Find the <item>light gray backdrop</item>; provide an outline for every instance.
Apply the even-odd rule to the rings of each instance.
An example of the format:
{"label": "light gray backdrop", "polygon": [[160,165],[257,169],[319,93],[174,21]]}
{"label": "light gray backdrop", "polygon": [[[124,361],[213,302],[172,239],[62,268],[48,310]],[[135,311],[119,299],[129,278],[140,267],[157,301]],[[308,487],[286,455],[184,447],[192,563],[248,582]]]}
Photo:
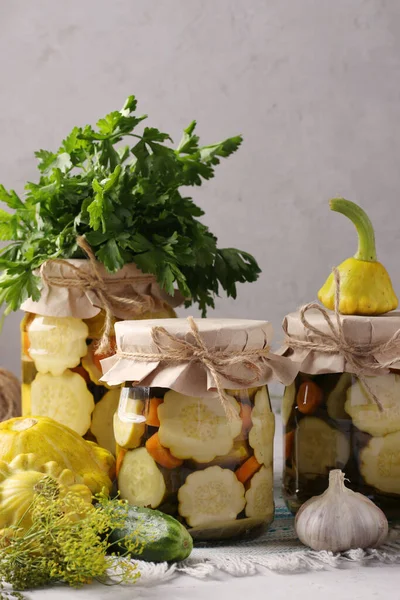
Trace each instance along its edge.
{"label": "light gray backdrop", "polygon": [[[400,293],[400,216],[398,211],[400,179],[400,3],[394,0],[87,0],[70,0],[66,3],[49,0],[16,0],[0,2],[0,182],[21,192],[25,181],[37,178],[33,151],[40,148],[55,149],[72,126],[92,122],[107,112],[120,107],[126,96],[133,92],[139,99],[139,111],[150,113],[149,123],[171,132],[177,143],[182,128],[196,117],[201,138],[207,143],[241,132],[246,140],[238,153],[219,167],[216,178],[193,195],[206,211],[205,221],[219,238],[220,246],[235,246],[255,254],[264,272],[258,283],[240,287],[237,301],[219,298],[214,315],[271,319],[279,339],[281,318],[303,302],[312,300],[333,265],[355,252],[356,240],[352,225],[341,216],[329,212],[327,201],[331,196],[342,195],[361,203],[368,211],[376,227],[379,257],[391,273],[395,288]],[[0,365],[19,371],[19,315],[9,316],[0,339]]]}

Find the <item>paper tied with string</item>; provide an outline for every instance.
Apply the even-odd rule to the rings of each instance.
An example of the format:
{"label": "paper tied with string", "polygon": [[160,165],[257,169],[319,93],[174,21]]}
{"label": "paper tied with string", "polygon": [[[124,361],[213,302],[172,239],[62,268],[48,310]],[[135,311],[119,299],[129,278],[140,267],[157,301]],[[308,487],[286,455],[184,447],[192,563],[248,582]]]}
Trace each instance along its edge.
{"label": "paper tied with string", "polygon": [[[190,359],[181,361],[143,360],[143,355],[152,355],[161,352],[153,340],[154,328],[163,328],[178,340],[174,342],[171,338],[161,334],[159,340],[166,352],[176,347],[179,352],[179,339],[197,345],[188,319],[163,319],[159,320],[129,321],[117,323],[115,327],[117,346],[117,354],[101,361],[104,375],[102,379],[110,385],[120,384],[127,381],[134,381],[142,387],[165,387],[190,396],[201,397],[216,394],[216,382],[211,370],[200,360],[194,356]],[[273,332],[271,324],[264,321],[229,319],[193,319],[197,331],[202,343],[211,357],[224,355],[225,361],[222,374],[218,371],[220,384],[227,389],[242,389],[265,384],[273,380],[278,381],[286,385],[291,383],[298,372],[296,365],[286,358],[272,353],[269,348]],[[257,380],[254,380],[254,371],[245,366],[244,353],[250,354],[251,350],[255,351],[249,360],[257,367]],[[241,379],[247,381],[252,380],[251,385],[237,382]],[[230,357],[234,357],[234,362],[229,364]],[[141,361],[134,358],[142,355]]]}
{"label": "paper tied with string", "polygon": [[[400,369],[400,343],[391,343],[382,351],[383,346],[400,330],[400,312],[392,312],[381,315],[370,316],[339,315],[344,337],[347,344],[353,347],[354,352],[364,354],[367,359],[364,363],[363,374],[368,376],[385,374],[389,373],[388,362],[391,369]],[[295,347],[291,345],[291,339],[322,344],[327,342],[318,334],[305,327],[301,319],[301,311],[288,314],[283,321],[283,329],[287,335],[284,346],[280,349],[279,354],[288,357],[297,363],[300,371],[312,375],[327,373],[355,372],[354,368],[346,359],[343,352],[337,347],[327,351],[305,347]],[[305,312],[305,317],[310,325],[327,336],[331,336],[331,331],[322,313],[314,308]],[[324,309],[336,330],[336,317],[334,312]],[[372,364],[373,368],[368,369],[368,361]]]}
{"label": "paper tied with string", "polygon": [[[45,316],[60,317],[74,317],[84,319],[92,318],[105,308],[100,291],[96,290],[97,283],[93,280],[93,267],[88,259],[65,259],[58,261],[48,260],[35,274],[42,277],[41,298],[36,302],[31,299],[26,300],[22,306],[22,310]],[[182,298],[178,294],[174,297],[170,296],[161,290],[153,276],[142,273],[135,264],[128,264],[116,273],[109,273],[101,263],[97,262],[96,267],[101,278],[100,287],[106,289],[107,297],[111,299],[111,307],[113,316],[122,319],[132,318],[135,312],[140,313],[133,305],[125,304],[117,299],[139,299],[141,306],[141,312],[148,310],[153,311],[160,310],[167,305],[174,307],[182,303]],[[89,284],[92,277],[93,285]]]}

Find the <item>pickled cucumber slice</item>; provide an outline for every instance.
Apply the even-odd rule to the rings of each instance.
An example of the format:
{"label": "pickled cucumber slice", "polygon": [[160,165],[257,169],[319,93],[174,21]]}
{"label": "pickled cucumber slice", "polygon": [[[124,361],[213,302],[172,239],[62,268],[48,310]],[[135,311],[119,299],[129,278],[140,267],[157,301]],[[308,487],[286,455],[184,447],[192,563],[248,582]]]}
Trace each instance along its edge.
{"label": "pickled cucumber slice", "polygon": [[162,445],[169,449],[176,458],[185,459],[193,459],[201,463],[211,462],[216,456],[227,454],[232,448],[234,438],[241,434],[242,422],[239,416],[239,405],[234,398],[228,397],[231,404],[238,416],[230,421],[228,420],[221,402],[217,396],[198,398],[187,396],[171,390],[165,394],[163,403],[158,408],[158,416],[160,421],[159,438]]}
{"label": "pickled cucumber slice", "polygon": [[93,395],[88,391],[84,379],[79,375],[67,369],[62,375],[58,376],[47,374],[38,373],[31,385],[31,414],[36,416],[47,416],[63,424],[83,436],[90,428],[91,415],[94,409],[94,402]]}
{"label": "pickled cucumber slice", "polygon": [[350,443],[347,437],[341,432],[331,427],[319,418],[311,416],[301,419],[297,427],[295,435],[295,455],[296,467],[300,473],[310,477],[314,477],[318,475],[326,475],[330,469],[337,468],[342,469],[348,462],[350,455]]}
{"label": "pickled cucumber slice", "polygon": [[273,473],[272,466],[267,467],[263,466],[259,471],[254,474],[250,482],[250,486],[245,495],[246,504],[245,513],[247,517],[262,517],[266,518],[274,514],[273,485]]}
{"label": "pickled cucumber slice", "polygon": [[360,453],[360,471],[366,483],[383,492],[390,493],[400,494],[400,432],[397,432],[388,434],[384,437],[377,437],[371,438],[369,442]]}
{"label": "pickled cucumber slice", "polygon": [[[140,444],[145,431],[145,423],[126,422],[121,420],[117,412],[116,411],[113,418],[114,432],[115,440],[120,447],[128,449],[132,449],[137,448]],[[129,399],[129,411],[138,415],[142,415],[144,408],[144,401],[137,399]]]}
{"label": "pickled cucumber slice", "polygon": [[328,414],[331,418],[336,420],[349,419],[349,414],[345,411],[346,393],[352,383],[352,375],[349,373],[343,373],[340,377],[334,389],[330,393],[327,400],[327,410]]}
{"label": "pickled cucumber slice", "polygon": [[156,463],[145,448],[141,447],[136,449],[127,451],[123,459],[122,465],[119,471],[118,480],[118,486],[121,498],[126,500],[131,504],[138,506],[145,506],[155,508],[160,505],[166,493],[166,485],[162,474],[158,468]]}
{"label": "pickled cucumber slice", "polygon": [[286,387],[284,393],[282,400],[281,410],[282,420],[284,425],[287,425],[290,417],[295,400],[296,396],[296,387],[294,382]]}
{"label": "pickled cucumber slice", "polygon": [[234,520],[243,509],[245,505],[244,493],[245,489],[242,483],[238,481],[234,473],[228,469],[223,469],[218,466],[214,466],[188,475],[185,484],[178,490],[179,514],[185,518],[189,526],[194,527],[211,523],[217,521],[225,521]]}
{"label": "pickled cucumber slice", "polygon": [[107,392],[100,401],[96,404],[93,412],[91,425],[90,428],[92,433],[95,437],[99,445],[108,450],[114,455],[116,451],[116,440],[114,435],[113,418],[118,408],[120,392],[119,388]]}
{"label": "pickled cucumber slice", "polygon": [[382,404],[383,409],[382,413],[376,404],[364,388],[363,384],[358,380],[347,392],[347,399],[345,403],[345,410],[351,417],[355,426],[362,431],[369,433],[374,436],[381,436],[398,431],[400,430],[400,375],[396,374],[390,374],[370,377],[366,378],[370,387]]}
{"label": "pickled cucumber slice", "polygon": [[29,354],[35,364],[36,369],[40,373],[49,373],[55,376],[61,375],[66,369],[78,366],[82,357],[86,355],[87,351],[86,339],[88,335],[88,326],[80,319],[72,317],[59,317],[35,316],[27,328],[30,345]]}
{"label": "pickled cucumber slice", "polygon": [[251,417],[253,425],[249,433],[249,445],[253,448],[255,457],[259,463],[268,466],[272,464],[273,456],[273,443],[275,428],[275,419],[271,409],[268,392],[265,386],[256,393],[254,401],[255,405],[252,411]]}

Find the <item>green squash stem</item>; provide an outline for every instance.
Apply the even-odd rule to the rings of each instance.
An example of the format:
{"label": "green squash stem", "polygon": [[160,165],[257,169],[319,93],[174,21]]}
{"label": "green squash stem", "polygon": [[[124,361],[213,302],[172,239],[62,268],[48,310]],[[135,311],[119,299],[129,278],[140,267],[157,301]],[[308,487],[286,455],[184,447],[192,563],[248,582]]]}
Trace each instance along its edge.
{"label": "green squash stem", "polygon": [[376,262],[377,260],[374,229],[368,216],[363,209],[356,204],[343,198],[337,198],[330,200],[330,209],[346,216],[352,221],[356,228],[358,236],[358,249],[354,257],[359,260],[371,262]]}

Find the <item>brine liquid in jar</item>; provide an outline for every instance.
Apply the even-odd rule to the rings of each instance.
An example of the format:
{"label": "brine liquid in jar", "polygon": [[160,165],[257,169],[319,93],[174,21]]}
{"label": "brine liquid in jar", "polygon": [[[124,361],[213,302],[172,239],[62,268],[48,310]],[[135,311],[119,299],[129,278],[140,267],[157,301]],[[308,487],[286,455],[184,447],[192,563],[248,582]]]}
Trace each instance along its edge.
{"label": "brine liquid in jar", "polygon": [[347,373],[324,374],[314,375],[300,374],[292,385],[286,388],[283,399],[282,412],[284,427],[284,445],[285,459],[283,479],[283,494],[290,511],[295,512],[308,499],[325,491],[328,486],[329,471],[334,468],[343,470],[348,480],[346,484],[352,489],[365,495],[375,502],[390,518],[400,518],[400,375],[394,372],[389,374],[367,377],[368,384],[383,405],[382,413],[359,379],[354,375]]}
{"label": "brine liquid in jar", "polygon": [[114,417],[114,432],[117,444],[117,465],[118,487],[121,497],[127,499],[131,504],[155,508],[173,516],[185,524],[196,540],[216,540],[258,534],[267,528],[273,517],[274,510],[273,493],[273,453],[274,419],[266,386],[245,390],[226,390],[237,417],[229,422],[217,394],[200,398],[184,395],[171,389],[135,386],[128,382],[122,390],[118,411]]}

